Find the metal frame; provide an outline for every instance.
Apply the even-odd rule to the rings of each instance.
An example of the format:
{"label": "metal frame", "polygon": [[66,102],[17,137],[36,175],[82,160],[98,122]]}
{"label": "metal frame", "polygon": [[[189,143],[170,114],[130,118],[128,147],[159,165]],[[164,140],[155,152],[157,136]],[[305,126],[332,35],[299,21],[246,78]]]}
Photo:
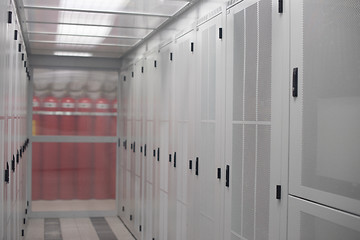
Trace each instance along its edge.
{"label": "metal frame", "polygon": [[63,36],[80,37],[91,37],[108,38],[125,39],[143,39],[142,37],[126,36],[120,36],[110,35],[106,36],[102,35],[90,35],[72,34],[63,34],[51,32],[34,32],[30,31],[25,33],[26,34],[43,35],[48,35]]}
{"label": "metal frame", "polygon": [[147,27],[133,26],[127,26],[109,25],[93,24],[75,23],[55,22],[49,22],[31,21],[25,21],[25,23],[36,24],[45,24],[62,25],[70,25],[83,26],[100,27],[120,28],[127,29],[131,29],[148,30],[155,30],[156,28]]}
{"label": "metal frame", "polygon": [[24,5],[23,7],[24,9],[37,10],[59,11],[75,12],[90,13],[106,14],[121,15],[143,16],[156,17],[171,18],[172,16],[173,15],[164,14],[160,14],[143,12],[119,11],[106,11],[102,10],[84,9],[66,8],[56,7],[38,6],[34,6]]}
{"label": "metal frame", "polygon": [[[30,44],[33,43],[41,43],[50,44],[67,45],[75,45],[92,46],[98,46],[115,47],[120,47],[118,48],[127,47],[131,47],[134,45],[116,44],[101,44],[83,43],[78,43],[64,42],[50,41],[46,41],[30,40]],[[94,37],[96,37],[95,35]]]}

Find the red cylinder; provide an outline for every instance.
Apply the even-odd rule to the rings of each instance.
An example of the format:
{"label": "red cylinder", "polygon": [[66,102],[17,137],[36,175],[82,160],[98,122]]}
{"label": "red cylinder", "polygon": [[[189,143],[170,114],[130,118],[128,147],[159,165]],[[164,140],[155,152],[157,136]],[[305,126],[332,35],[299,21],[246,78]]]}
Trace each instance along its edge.
{"label": "red cylinder", "polygon": [[[92,143],[79,143],[77,151],[77,160],[78,164],[77,167],[78,171],[77,186],[77,198],[83,200],[92,198],[93,178],[93,152]],[[77,119],[77,132],[79,136],[91,136],[93,133],[93,117],[89,115],[93,112],[92,105],[92,100],[88,98],[83,98],[78,101],[77,105],[77,109],[80,114]]]}
{"label": "red cylinder", "polygon": [[[59,170],[59,198],[66,200],[75,199],[76,197],[75,189],[76,183],[76,176],[75,178],[76,170],[76,155],[75,151],[76,149],[74,143],[60,143]],[[60,105],[60,109],[62,112],[60,124],[60,135],[70,136],[71,135],[75,135],[76,131],[76,116],[74,115],[75,109],[75,99],[67,97],[62,99]]]}
{"label": "red cylinder", "polygon": [[[58,197],[58,186],[59,188],[58,175],[59,164],[58,157],[58,143],[47,143],[43,144],[42,151],[43,169],[42,190],[42,198],[45,200],[56,200]],[[48,97],[44,99],[42,109],[45,113],[42,117],[42,135],[51,135],[55,136],[58,135],[59,118],[55,112],[58,111],[58,100],[53,97]]]}
{"label": "red cylinder", "polygon": [[[42,195],[41,191],[42,173],[42,164],[41,151],[41,147],[40,143],[32,143],[32,200],[40,200]],[[33,106],[32,127],[32,135],[35,136],[40,134],[40,125],[41,127],[40,121],[41,119],[39,114],[38,111],[40,111],[40,99],[37,97],[33,97],[33,101],[32,102]]]}
{"label": "red cylinder", "polygon": [[[110,197],[115,200],[116,194],[116,148],[117,150],[116,144],[112,143],[111,142],[110,149],[111,154],[110,161],[110,178],[111,176],[110,183]],[[117,136],[117,114],[118,104],[117,100],[114,100],[111,104],[111,114],[112,112],[111,121],[111,127],[110,132],[111,130],[111,136]]]}
{"label": "red cylinder", "polygon": [[[109,152],[110,150],[107,143],[94,143],[94,157],[95,155],[94,164],[94,199],[110,199],[110,163],[109,159],[110,155]],[[95,105],[95,111],[97,115],[95,116],[94,129],[94,136],[109,136],[110,125],[110,118],[108,114],[110,109],[109,108],[109,102],[105,99],[100,99],[96,100]]]}

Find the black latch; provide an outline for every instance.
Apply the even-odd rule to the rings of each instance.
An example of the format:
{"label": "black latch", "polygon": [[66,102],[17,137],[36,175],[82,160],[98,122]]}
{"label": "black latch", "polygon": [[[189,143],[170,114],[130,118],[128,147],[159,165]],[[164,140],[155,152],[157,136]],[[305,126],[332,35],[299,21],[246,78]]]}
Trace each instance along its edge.
{"label": "black latch", "polygon": [[[24,61],[24,66],[26,69],[27,65],[27,61]],[[28,69],[25,70],[28,71]]]}
{"label": "black latch", "polygon": [[24,226],[26,223],[26,219],[24,217],[23,222]]}
{"label": "black latch", "polygon": [[147,154],[147,145],[145,143],[144,148],[144,156],[148,155]]}
{"label": "black latch", "polygon": [[174,152],[174,165],[173,165],[175,169],[176,167],[176,152]]}
{"label": "black latch", "polygon": [[12,22],[12,13],[10,10],[8,13],[8,23],[11,24]]}
{"label": "black latch", "polygon": [[156,157],[156,150],[153,150],[153,157]]}
{"label": "black latch", "polygon": [[142,226],[140,224],[139,228],[139,232],[143,231],[142,230]]}
{"label": "black latch", "polygon": [[142,154],[143,150],[143,147],[141,145],[140,147],[140,151]]}
{"label": "black latch", "polygon": [[223,37],[223,28],[219,28],[219,39],[222,39]]}
{"label": "black latch", "polygon": [[14,173],[15,171],[15,157],[14,154],[12,160],[11,164],[11,168]]}
{"label": "black latch", "polygon": [[124,76],[123,79],[124,83],[126,80],[126,76]]}
{"label": "black latch", "polygon": [[174,60],[173,59],[173,53],[171,51],[170,56],[170,61]]}
{"label": "black latch", "polygon": [[278,0],[278,11],[279,13],[283,13],[283,0]]}
{"label": "black latch", "polygon": [[194,52],[194,42],[191,42],[191,52]]}
{"label": "black latch", "polygon": [[18,52],[21,52],[22,50],[22,44],[20,44],[22,43],[18,44]]}
{"label": "black latch", "polygon": [[131,214],[130,216],[130,221],[134,220],[133,219],[133,216]]}
{"label": "black latch", "polygon": [[173,161],[172,160],[172,156],[173,155],[169,154],[169,162]]}
{"label": "black latch", "polygon": [[133,146],[133,151],[135,154],[136,148],[136,143],[134,141]]}
{"label": "black latch", "polygon": [[276,199],[280,200],[281,198],[281,185],[276,185]]}
{"label": "black latch", "polygon": [[158,148],[157,151],[157,161],[160,161],[160,148]]}
{"label": "black latch", "polygon": [[16,158],[16,162],[18,165],[19,161],[20,155],[19,153],[19,150],[17,150]]}
{"label": "black latch", "polygon": [[121,143],[120,138],[118,138],[118,147],[120,147]]}
{"label": "black latch", "polygon": [[123,205],[122,207],[122,211],[124,212],[125,211],[125,207]]}
{"label": "black latch", "polygon": [[132,72],[132,78],[134,78],[134,72]]}
{"label": "black latch", "polygon": [[141,72],[144,73],[144,67],[141,67]]}
{"label": "black latch", "polygon": [[294,68],[293,71],[293,80],[292,95],[294,97],[298,97],[298,68]]}
{"label": "black latch", "polygon": [[18,30],[14,30],[14,40],[18,40]]}
{"label": "black latch", "polygon": [[157,66],[157,62],[158,61],[154,60],[154,65],[155,69]]}
{"label": "black latch", "polygon": [[199,173],[199,159],[197,156],[195,166],[195,175],[197,175],[198,177]]}
{"label": "black latch", "polygon": [[221,179],[221,168],[218,168],[217,171],[217,179]]}
{"label": "black latch", "polygon": [[24,236],[24,228],[22,231],[22,236]]}
{"label": "black latch", "polygon": [[9,171],[10,173],[8,161],[7,163],[7,168],[6,166],[4,177],[5,177],[4,181],[5,179],[5,183],[9,183],[10,178],[9,174],[10,176]]}
{"label": "black latch", "polygon": [[192,170],[192,160],[189,160],[189,169]]}
{"label": "black latch", "polygon": [[225,182],[226,187],[229,187],[230,183],[230,166],[228,165],[226,165],[226,184]]}

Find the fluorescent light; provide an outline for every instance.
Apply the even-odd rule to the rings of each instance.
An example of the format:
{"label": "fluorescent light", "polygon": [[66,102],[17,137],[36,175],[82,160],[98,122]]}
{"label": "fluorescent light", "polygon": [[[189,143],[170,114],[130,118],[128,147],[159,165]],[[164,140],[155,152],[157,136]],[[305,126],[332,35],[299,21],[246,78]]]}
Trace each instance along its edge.
{"label": "fluorescent light", "polygon": [[54,55],[59,56],[70,56],[85,57],[90,57],[94,55],[92,53],[80,52],[63,52],[57,51],[59,52],[54,52]]}

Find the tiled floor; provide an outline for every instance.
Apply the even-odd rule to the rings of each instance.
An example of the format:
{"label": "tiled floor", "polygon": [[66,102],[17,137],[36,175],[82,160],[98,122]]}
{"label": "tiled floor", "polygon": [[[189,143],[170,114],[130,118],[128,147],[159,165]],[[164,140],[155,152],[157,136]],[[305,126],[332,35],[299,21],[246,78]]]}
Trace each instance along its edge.
{"label": "tiled floor", "polygon": [[42,200],[32,201],[32,212],[55,211],[111,211],[116,209],[116,205],[115,200],[111,199],[105,200],[60,200],[48,201]]}
{"label": "tiled floor", "polygon": [[129,232],[118,217],[98,217],[96,218],[60,218],[34,219],[30,219],[26,232],[25,239],[28,240],[102,240],[134,240],[133,236]]}

